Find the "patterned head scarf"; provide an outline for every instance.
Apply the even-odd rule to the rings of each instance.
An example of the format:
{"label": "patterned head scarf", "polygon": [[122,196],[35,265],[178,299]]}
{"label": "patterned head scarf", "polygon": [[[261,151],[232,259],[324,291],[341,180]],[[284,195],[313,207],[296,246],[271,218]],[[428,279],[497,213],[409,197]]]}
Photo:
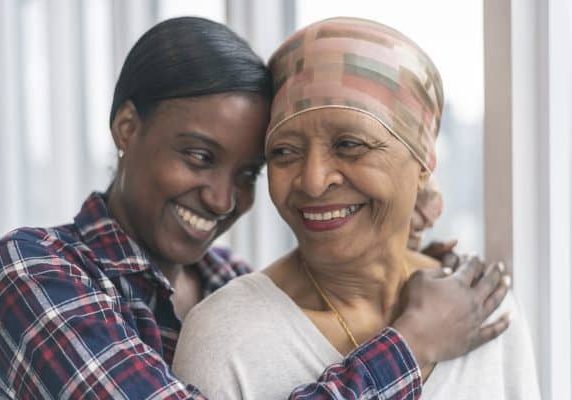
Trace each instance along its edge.
{"label": "patterned head scarf", "polygon": [[418,193],[410,224],[410,234],[408,242],[408,247],[412,250],[419,250],[423,233],[428,229],[433,227],[437,219],[441,216],[443,209],[443,197],[433,177],[431,177],[425,187]]}
{"label": "patterned head scarf", "polygon": [[443,200],[442,195],[437,186],[434,179],[430,179],[424,189],[420,190],[417,196],[414,212],[420,214],[426,222],[427,227],[432,227],[437,219],[439,218],[443,210]]}
{"label": "patterned head scarf", "polygon": [[297,32],[284,42],[272,56],[269,63],[273,76],[275,93],[267,139],[285,122],[302,113],[323,108],[333,108],[350,109],[364,113],[377,120],[396,138],[406,146],[427,171],[433,171],[436,165],[435,144],[443,107],[443,96],[441,78],[433,62],[417,45],[398,31],[376,22],[354,18],[338,17],[315,23]]}

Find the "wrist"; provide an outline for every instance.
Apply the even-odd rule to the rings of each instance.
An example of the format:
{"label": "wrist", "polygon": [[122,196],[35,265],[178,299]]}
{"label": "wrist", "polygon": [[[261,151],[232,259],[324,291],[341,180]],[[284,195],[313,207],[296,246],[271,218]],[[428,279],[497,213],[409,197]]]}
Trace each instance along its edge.
{"label": "wrist", "polygon": [[393,322],[392,326],[404,339],[415,359],[420,369],[432,363],[433,357],[431,356],[432,352],[430,347],[424,340],[418,328],[419,323],[416,318],[408,315],[402,315]]}

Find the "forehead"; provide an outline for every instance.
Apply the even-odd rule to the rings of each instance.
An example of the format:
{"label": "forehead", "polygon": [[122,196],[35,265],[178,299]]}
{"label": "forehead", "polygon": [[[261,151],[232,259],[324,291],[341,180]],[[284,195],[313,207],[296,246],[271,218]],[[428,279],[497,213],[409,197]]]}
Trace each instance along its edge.
{"label": "forehead", "polygon": [[165,100],[160,103],[157,109],[144,124],[144,131],[156,141],[186,140],[192,138],[202,137],[205,144],[216,143],[216,147],[237,153],[252,152],[261,152],[268,120],[269,108],[268,102],[259,96],[246,94],[222,94],[197,97]]}
{"label": "forehead", "polygon": [[218,94],[184,98],[167,99],[160,102],[157,110],[157,114],[167,115],[169,119],[181,119],[190,118],[201,120],[209,120],[213,122],[229,120],[230,119],[240,119],[247,115],[261,119],[268,118],[269,108],[268,102],[261,97],[253,94],[233,93]]}

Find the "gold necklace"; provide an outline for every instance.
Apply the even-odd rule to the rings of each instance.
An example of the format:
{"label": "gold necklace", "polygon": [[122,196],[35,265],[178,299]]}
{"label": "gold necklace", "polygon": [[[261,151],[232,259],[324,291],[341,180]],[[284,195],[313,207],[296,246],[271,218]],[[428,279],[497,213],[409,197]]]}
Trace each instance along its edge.
{"label": "gold necklace", "polygon": [[356,340],[348,326],[345,320],[340,313],[332,303],[329,298],[319,285],[304,261],[300,260],[302,264],[305,271],[317,292],[330,309],[334,313],[342,328],[345,332],[351,343],[353,344],[354,348],[358,348],[359,346]]}

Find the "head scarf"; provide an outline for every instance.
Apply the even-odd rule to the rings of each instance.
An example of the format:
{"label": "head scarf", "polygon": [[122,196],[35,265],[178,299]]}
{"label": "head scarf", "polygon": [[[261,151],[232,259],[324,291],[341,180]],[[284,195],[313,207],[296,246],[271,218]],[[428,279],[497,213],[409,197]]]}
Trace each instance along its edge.
{"label": "head scarf", "polygon": [[275,93],[266,142],[282,124],[299,114],[322,108],[338,108],[355,110],[366,114],[380,122],[396,138],[406,146],[427,171],[433,171],[436,164],[435,143],[443,107],[443,98],[441,78],[433,62],[417,45],[398,31],[377,22],[353,18],[338,17],[315,23],[297,32],[284,42],[272,56],[269,63],[273,76]]}
{"label": "head scarf", "polygon": [[414,213],[421,215],[426,222],[426,227],[432,227],[437,219],[439,218],[443,210],[443,200],[441,192],[440,192],[434,179],[430,179],[425,187],[420,191],[418,193],[414,209]]}
{"label": "head scarf", "polygon": [[[433,227],[437,219],[441,216],[443,209],[443,197],[433,177],[431,177],[426,186],[418,192],[414,209],[412,215],[410,227],[410,236],[408,242],[408,247],[412,250],[419,250],[421,242],[421,236],[424,232]],[[417,222],[413,221],[422,221],[422,225]]]}

